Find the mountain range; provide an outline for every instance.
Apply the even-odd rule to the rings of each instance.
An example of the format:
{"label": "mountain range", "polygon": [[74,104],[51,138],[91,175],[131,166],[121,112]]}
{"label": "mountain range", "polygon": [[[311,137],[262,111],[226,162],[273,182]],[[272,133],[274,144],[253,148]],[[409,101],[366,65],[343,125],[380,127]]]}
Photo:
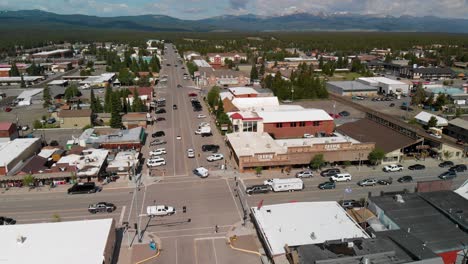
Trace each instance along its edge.
{"label": "mountain range", "polygon": [[390,16],[365,15],[345,13],[323,14],[298,13],[278,16],[259,16],[250,14],[244,15],[227,15],[195,20],[185,20],[163,15],[145,15],[131,16],[101,17],[75,14],[71,15],[65,15],[37,10],[22,10],[20,11],[0,11],[0,28],[5,27],[18,29],[25,28],[35,28],[98,29],[120,29],[125,30],[152,31],[212,32],[233,31],[255,31],[259,32],[272,31],[390,31],[468,33],[468,19],[460,19],[442,18],[431,16],[420,17],[406,16],[395,17]]}

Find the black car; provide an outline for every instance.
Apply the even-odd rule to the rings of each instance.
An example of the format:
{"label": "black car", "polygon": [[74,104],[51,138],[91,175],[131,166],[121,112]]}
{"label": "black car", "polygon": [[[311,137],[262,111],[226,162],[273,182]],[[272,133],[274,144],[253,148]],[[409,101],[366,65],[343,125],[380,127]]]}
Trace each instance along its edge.
{"label": "black car", "polygon": [[16,220],[15,220],[11,218],[0,216],[0,225],[14,225],[16,224]]}
{"label": "black car", "polygon": [[159,121],[163,121],[167,120],[163,117],[159,117],[155,120],[159,122]]}
{"label": "black car", "polygon": [[173,105],[173,110],[177,110],[178,109],[176,104]]}
{"label": "black car", "polygon": [[210,151],[214,153],[218,152],[219,148],[219,145],[209,144],[205,145],[202,145],[202,150],[203,152],[207,152]]}
{"label": "black car", "polygon": [[152,136],[153,138],[158,137],[160,137],[165,136],[165,132],[163,131],[158,131],[152,134]]}
{"label": "black car", "polygon": [[438,166],[442,168],[449,167],[455,166],[453,165],[455,164],[451,161],[445,161],[441,163],[438,165]]}
{"label": "black car", "polygon": [[178,84],[177,87],[178,88],[182,88],[182,85]]}
{"label": "black car", "polygon": [[71,188],[70,187],[67,191],[68,194],[76,194],[91,193],[95,193],[99,190],[98,189],[94,182],[86,182],[84,183],[78,183],[74,184]]}
{"label": "black car", "polygon": [[449,171],[459,172],[463,172],[467,170],[467,166],[463,164],[459,164],[457,165],[456,165],[450,168]]}
{"label": "black car", "polygon": [[158,114],[166,113],[166,110],[163,108],[156,110],[155,113]]}
{"label": "black car", "polygon": [[116,206],[114,204],[105,202],[100,202],[98,203],[89,205],[88,210],[90,213],[94,214],[99,212],[103,212],[112,213],[116,208]]}
{"label": "black car", "polygon": [[390,177],[389,179],[381,179],[376,182],[380,185],[391,185],[393,181],[394,180]]}
{"label": "black car", "polygon": [[397,181],[401,183],[408,183],[413,181],[413,178],[410,176],[404,176],[400,177]]}
{"label": "black car", "polygon": [[336,168],[330,168],[332,169],[327,169],[322,171],[320,174],[321,176],[328,177],[335,175],[339,173],[340,173],[340,169]]}
{"label": "black car", "polygon": [[338,113],[340,116],[345,117],[350,116],[350,113],[347,111],[342,111]]}
{"label": "black car", "polygon": [[411,170],[424,170],[425,168],[425,166],[421,164],[416,164],[409,166],[408,169]]}
{"label": "black car", "polygon": [[247,188],[246,189],[246,193],[250,195],[253,194],[263,193],[267,193],[271,190],[271,186],[269,185],[254,185]]}
{"label": "black car", "polygon": [[456,178],[457,176],[455,171],[448,171],[446,172],[445,172],[440,175],[439,176],[440,179],[446,180]]}
{"label": "black car", "polygon": [[324,189],[335,189],[336,187],[336,186],[335,182],[331,181],[327,181],[329,182],[325,182],[318,185],[318,188],[323,190]]}

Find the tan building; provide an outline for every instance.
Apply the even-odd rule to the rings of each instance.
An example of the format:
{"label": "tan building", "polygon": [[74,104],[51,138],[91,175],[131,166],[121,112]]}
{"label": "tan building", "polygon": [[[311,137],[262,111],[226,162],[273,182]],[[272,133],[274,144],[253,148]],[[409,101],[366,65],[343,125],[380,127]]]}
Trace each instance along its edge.
{"label": "tan building", "polygon": [[132,113],[128,113],[122,116],[122,124],[128,129],[134,128],[137,127],[142,127],[146,128],[147,126],[147,122],[152,120],[151,119],[151,115],[145,112],[134,112]]}
{"label": "tan building", "polygon": [[337,133],[330,137],[289,139],[275,140],[266,133],[245,132],[226,134],[227,140],[232,150],[231,154],[237,163],[240,172],[258,167],[269,168],[281,168],[286,167],[308,165],[313,157],[318,154],[323,154],[325,162],[336,162],[349,161],[358,163],[367,160],[368,154],[375,148],[375,144],[371,142],[367,143],[362,143],[354,139],[343,136]]}
{"label": "tan building", "polygon": [[84,127],[92,124],[92,110],[88,109],[82,109],[80,110],[64,110],[59,112],[58,115],[59,123],[61,128],[82,128]]}

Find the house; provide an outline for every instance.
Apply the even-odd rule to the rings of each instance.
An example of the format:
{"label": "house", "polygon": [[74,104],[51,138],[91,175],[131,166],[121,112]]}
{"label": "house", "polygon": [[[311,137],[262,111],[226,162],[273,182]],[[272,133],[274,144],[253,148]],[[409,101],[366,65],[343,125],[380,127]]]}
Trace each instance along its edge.
{"label": "house", "polygon": [[58,111],[58,115],[59,123],[61,128],[81,128],[92,125],[92,110],[90,109],[81,109],[79,110],[63,110],[59,112]]}
{"label": "house", "polygon": [[151,121],[151,116],[149,113],[145,112],[129,112],[131,113],[124,114],[122,117],[122,124],[128,129],[134,128],[137,127],[141,127],[145,128],[147,127],[147,123]]}
{"label": "house", "polygon": [[423,111],[422,111],[419,113],[414,117],[417,122],[423,125],[427,126],[429,121],[432,117],[436,118],[437,122],[437,127],[444,127],[448,126],[448,120],[439,116]]}
{"label": "house", "polygon": [[[437,191],[435,192],[413,193],[394,195],[387,195],[376,197],[370,197],[368,207],[376,216],[385,229],[390,230],[403,230],[424,242],[426,247],[434,252],[441,257],[446,264],[451,263],[460,263],[463,254],[468,248],[468,237],[467,233],[468,227],[466,220],[468,209],[468,205],[467,200],[458,194],[452,191]],[[376,232],[376,236],[379,237],[379,232]]]}
{"label": "house", "polygon": [[444,133],[445,133],[451,137],[452,137],[463,142],[468,142],[468,120],[467,120],[460,118],[456,118],[448,122],[448,126],[444,129]]}
{"label": "house", "polygon": [[191,61],[193,57],[197,57],[201,56],[200,53],[193,51],[187,51],[183,53],[183,56],[184,60],[189,61]]}
{"label": "house", "polygon": [[151,103],[153,100],[153,88],[151,87],[134,87],[127,89],[131,92],[130,93],[127,98],[127,102],[131,105],[133,104],[135,90],[136,92],[137,90],[139,97],[145,106],[146,104],[147,108],[149,108]]}
{"label": "house", "polygon": [[247,60],[247,55],[244,53],[240,53],[233,52],[229,53],[208,53],[207,56],[209,60],[210,64],[224,66],[225,64],[225,59],[230,60],[236,63]]}
{"label": "house", "polygon": [[[6,263],[40,263],[59,264],[63,263],[76,264],[88,263],[89,264],[104,264],[113,263],[113,258],[116,245],[116,236],[115,221],[111,218],[103,219],[42,223],[11,225],[0,225],[0,246],[2,249],[2,260]],[[76,252],[78,248],[81,252]]]}
{"label": "house", "polygon": [[0,146],[0,176],[11,175],[15,173],[15,169],[22,165],[24,162],[35,154],[38,153],[41,147],[41,140],[38,138],[17,138],[1,145]]}
{"label": "house", "polygon": [[450,68],[446,67],[441,67],[415,68],[408,67],[404,68],[400,68],[400,77],[402,77],[412,79],[422,79],[426,80],[445,79],[451,78],[454,74],[452,70]]}
{"label": "house", "polygon": [[19,135],[17,127],[15,123],[7,122],[0,122],[0,143],[10,141],[15,139],[19,137]]}
{"label": "house", "polygon": [[56,72],[63,73],[72,69],[73,67],[71,62],[61,62],[59,63],[53,64],[51,68],[52,71],[58,73]]}

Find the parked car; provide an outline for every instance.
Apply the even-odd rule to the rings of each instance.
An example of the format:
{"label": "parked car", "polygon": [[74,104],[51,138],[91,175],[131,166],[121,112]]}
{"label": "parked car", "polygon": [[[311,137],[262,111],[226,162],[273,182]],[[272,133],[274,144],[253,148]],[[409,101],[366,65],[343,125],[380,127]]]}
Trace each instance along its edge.
{"label": "parked car", "polygon": [[163,131],[158,131],[152,134],[152,136],[153,138],[158,137],[160,137],[165,136],[165,132]]}
{"label": "parked car", "polygon": [[400,183],[408,183],[413,181],[413,180],[412,176],[403,176],[397,179],[399,180],[396,180]]}
{"label": "parked car", "polygon": [[199,119],[206,118],[206,115],[202,114],[198,114],[197,117]]}
{"label": "parked car", "polygon": [[323,190],[324,189],[335,189],[336,187],[336,186],[335,182],[331,181],[327,181],[327,182],[320,183],[318,186],[318,188]]}
{"label": "parked car", "polygon": [[357,184],[362,187],[367,186],[375,186],[377,184],[377,180],[373,178],[367,178],[369,179],[364,179],[359,181]]}
{"label": "parked car", "polygon": [[157,139],[153,140],[151,143],[150,141],[150,146],[153,146],[165,144],[167,143],[165,140],[161,139]]}
{"label": "parked car", "polygon": [[156,149],[152,151],[149,152],[149,155],[152,156],[159,156],[165,154],[166,154],[166,149],[164,148],[159,148],[157,149]]}
{"label": "parked car", "polygon": [[321,176],[328,177],[335,175],[339,173],[340,173],[340,169],[336,168],[330,168],[332,169],[327,169],[322,171],[320,174]]}
{"label": "parked car", "polygon": [[147,166],[150,167],[155,167],[159,166],[166,165],[166,162],[164,158],[157,156],[155,157],[153,157],[147,160]]}
{"label": "parked car", "polygon": [[177,110],[178,109],[176,104],[173,105],[173,110]]}
{"label": "parked car", "polygon": [[175,208],[171,206],[161,205],[155,205],[151,206],[148,206],[147,209],[147,215],[150,217],[160,216],[159,217],[172,215],[176,213],[176,212]]}
{"label": "parked car", "polygon": [[47,121],[48,124],[54,124],[56,121],[56,119],[52,117],[53,118],[49,118]]}
{"label": "parked car", "polygon": [[191,97],[195,97],[198,95],[195,93],[189,93],[188,96]]}
{"label": "parked car", "polygon": [[467,170],[467,166],[463,164],[459,164],[454,166],[453,166],[448,170],[450,171],[459,172],[463,172]]}
{"label": "parked car", "polygon": [[394,103],[390,103],[389,107],[394,107],[396,105]]}
{"label": "parked car", "polygon": [[425,166],[421,164],[416,164],[409,166],[408,169],[411,170],[424,170],[425,168]]}
{"label": "parked car", "polygon": [[269,185],[254,185],[246,188],[246,193],[249,195],[261,193],[267,193],[271,191],[271,186]]}
{"label": "parked car", "polygon": [[88,210],[90,213],[94,214],[99,212],[103,212],[112,213],[115,209],[116,211],[116,207],[114,204],[105,202],[100,202],[98,203],[89,205]]}
{"label": "parked car", "polygon": [[182,88],[183,86],[179,84],[178,83],[177,88]]}
{"label": "parked car", "polygon": [[456,178],[457,176],[455,171],[448,171],[446,172],[445,172],[440,175],[439,176],[440,179],[446,180]]}
{"label": "parked car", "polygon": [[166,113],[166,110],[163,108],[161,108],[157,110],[156,109],[155,113],[158,114]]}
{"label": "parked car", "polygon": [[340,114],[338,115],[345,117],[350,116],[350,113],[347,111],[342,111],[338,113]]}
{"label": "parked car", "polygon": [[91,193],[95,193],[98,191],[98,187],[96,186],[94,182],[84,182],[82,183],[78,183],[74,184],[71,188],[70,187],[67,191],[68,194],[78,194]]}
{"label": "parked car", "polygon": [[296,172],[296,177],[299,178],[306,178],[313,177],[313,172],[309,170],[304,170],[306,171],[301,171],[297,173]]}
{"label": "parked car", "polygon": [[217,152],[219,149],[219,145],[209,144],[205,145],[202,145],[202,151],[205,152],[211,151],[212,152]]}
{"label": "parked car", "polygon": [[403,170],[403,166],[402,165],[392,164],[390,165],[388,165],[383,168],[383,171],[386,172],[396,172],[401,171]]}
{"label": "parked car", "polygon": [[383,185],[391,185],[393,181],[394,180],[390,177],[389,179],[381,179],[377,181],[378,184]]}
{"label": "parked car", "polygon": [[188,148],[190,149],[187,149],[187,157],[190,158],[194,158],[195,156],[194,150],[192,148]]}
{"label": "parked car", "polygon": [[25,131],[29,130],[29,126],[27,125],[23,125],[25,126],[21,126],[21,130],[24,131]]}
{"label": "parked car", "polygon": [[155,120],[159,122],[162,121],[163,121],[167,120],[163,117],[159,117]]}
{"label": "parked car", "polygon": [[0,225],[14,225],[16,224],[16,220],[14,220],[14,219],[2,216],[0,216]]}
{"label": "parked car", "polygon": [[314,136],[310,134],[307,133],[302,136],[305,138],[313,138]]}
{"label": "parked car", "polygon": [[336,174],[330,177],[331,180],[335,182],[351,181],[352,177],[349,173],[338,173],[340,174]]}
{"label": "parked car", "polygon": [[445,161],[441,163],[438,165],[438,166],[442,168],[449,167],[455,166],[453,165],[455,164],[451,161]]}
{"label": "parked car", "polygon": [[213,154],[207,157],[207,161],[211,162],[219,160],[222,160],[224,158],[223,154]]}
{"label": "parked car", "polygon": [[205,178],[209,176],[209,172],[208,169],[207,169],[203,167],[199,167],[195,169],[194,168],[193,173],[196,175],[202,178]]}
{"label": "parked car", "polygon": [[5,110],[5,112],[11,112],[12,110],[12,108],[10,107],[6,107]]}

